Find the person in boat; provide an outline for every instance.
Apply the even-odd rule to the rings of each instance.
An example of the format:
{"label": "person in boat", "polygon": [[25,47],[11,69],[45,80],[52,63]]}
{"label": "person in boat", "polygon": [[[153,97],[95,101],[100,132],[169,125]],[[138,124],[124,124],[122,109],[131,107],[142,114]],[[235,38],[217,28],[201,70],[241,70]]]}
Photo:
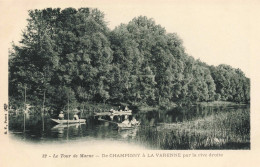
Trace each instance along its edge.
{"label": "person in boat", "polygon": [[110,120],[113,121],[114,120],[114,116],[112,115],[110,115]]}
{"label": "person in boat", "polygon": [[129,125],[130,123],[129,119],[128,118],[126,114],[125,119],[122,123],[122,124]]}
{"label": "person in boat", "polygon": [[59,120],[63,120],[64,119],[64,115],[62,110],[58,116]]}
{"label": "person in boat", "polygon": [[113,113],[114,111],[113,107],[111,110],[110,108],[110,113]]}
{"label": "person in boat", "polygon": [[132,124],[130,125],[139,125],[140,122],[135,119],[135,117],[133,117],[130,123]]}
{"label": "person in boat", "polygon": [[79,116],[76,114],[74,114],[73,119],[75,120],[79,120]]}
{"label": "person in boat", "polygon": [[121,122],[121,117],[119,116],[117,116],[118,122]]}
{"label": "person in boat", "polygon": [[124,107],[118,107],[121,108],[117,111],[121,112],[124,112]]}

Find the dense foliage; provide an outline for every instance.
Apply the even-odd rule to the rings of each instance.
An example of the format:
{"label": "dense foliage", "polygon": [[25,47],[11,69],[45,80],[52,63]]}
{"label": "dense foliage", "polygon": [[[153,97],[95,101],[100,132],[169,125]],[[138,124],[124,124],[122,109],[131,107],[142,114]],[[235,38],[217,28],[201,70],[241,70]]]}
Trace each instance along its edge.
{"label": "dense foliage", "polygon": [[9,95],[11,103],[15,101],[17,105],[23,101],[26,91],[28,104],[37,105],[44,104],[56,110],[64,108],[69,102],[72,107],[81,107],[85,102],[110,103],[116,103],[120,102],[135,105],[167,105],[173,103],[185,103],[220,100],[250,103],[250,81],[241,70],[233,68],[227,65],[211,66],[201,62],[186,54],[180,38],[174,33],[167,33],[165,29],[146,17],[142,16],[135,18],[127,24],[121,24],[113,30],[109,30],[103,13],[96,9],[82,8],[78,9],[68,8],[62,10],[58,8],[48,8],[41,10],[30,10],[28,22],[19,45],[14,45],[9,56]]}

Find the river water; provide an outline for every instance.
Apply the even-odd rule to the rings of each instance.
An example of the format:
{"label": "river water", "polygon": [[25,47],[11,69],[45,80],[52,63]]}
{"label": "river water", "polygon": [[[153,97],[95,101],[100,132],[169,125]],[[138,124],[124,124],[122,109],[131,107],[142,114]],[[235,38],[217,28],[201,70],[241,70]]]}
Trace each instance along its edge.
{"label": "river water", "polygon": [[[130,129],[118,129],[116,124],[109,122],[99,121],[97,117],[91,116],[86,118],[86,124],[57,125],[53,123],[48,115],[44,116],[44,121],[42,115],[26,115],[25,120],[25,128],[24,125],[24,118],[23,114],[13,115],[9,115],[9,130],[11,138],[31,143],[49,143],[86,142],[98,141],[101,142],[110,141],[123,143],[131,145],[140,145],[148,149],[194,149],[191,144],[185,145],[182,144],[176,145],[177,138],[179,142],[178,136],[170,136],[170,134],[181,133],[177,130],[173,131],[169,126],[166,129],[171,132],[166,133],[162,125],[176,125],[188,122],[190,124],[199,120],[210,118],[214,115],[217,119],[218,114],[227,118],[229,114],[239,113],[241,116],[241,113],[250,113],[250,105],[239,105],[235,106],[198,106],[177,108],[170,110],[158,110],[143,112],[134,112],[130,119],[134,116],[137,120],[141,122],[141,126]],[[246,123],[241,123],[238,128],[233,131],[242,131],[238,135],[240,139],[235,141],[241,141],[240,138],[244,139],[245,137],[240,134],[247,134],[244,136],[250,136],[250,117],[242,117]],[[250,142],[246,139],[247,142],[234,143],[232,139],[233,147],[230,149],[249,149]],[[221,135],[225,137],[218,137],[214,134],[213,140],[221,140],[231,141],[231,138],[234,137],[233,133],[229,136],[224,136],[229,131],[221,132]],[[181,140],[183,142],[189,141],[190,144],[193,139],[191,138],[198,135],[194,133],[193,136],[189,135],[185,132],[185,135]],[[108,115],[107,117],[103,117],[103,119],[115,122],[123,121],[125,117],[114,117],[112,120]],[[216,149],[229,149],[225,143]],[[203,139],[208,140],[207,134]],[[186,135],[187,140],[184,140]],[[207,149],[213,148],[212,146]]]}

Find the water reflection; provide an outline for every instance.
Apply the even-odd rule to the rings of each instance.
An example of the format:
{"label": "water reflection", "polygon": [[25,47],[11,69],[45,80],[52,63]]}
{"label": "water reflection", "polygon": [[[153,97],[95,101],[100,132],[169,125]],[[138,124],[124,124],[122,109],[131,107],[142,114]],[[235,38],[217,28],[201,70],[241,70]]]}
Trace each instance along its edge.
{"label": "water reflection", "polygon": [[134,128],[132,129],[119,129],[118,132],[121,137],[125,139],[134,139],[136,136],[138,129],[139,128]]}
{"label": "water reflection", "polygon": [[[138,112],[129,118],[130,120],[134,117],[141,122],[141,126],[136,128],[124,129],[118,129],[116,124],[109,122],[105,122],[99,121],[97,117],[91,116],[87,118],[86,123],[82,124],[62,124],[56,125],[51,122],[49,115],[42,116],[41,114],[37,115],[37,114],[26,117],[26,130],[23,134],[23,115],[10,115],[9,119],[9,124],[11,136],[26,141],[43,143],[44,142],[56,142],[60,143],[67,142],[74,140],[84,141],[97,140],[104,140],[121,141],[129,143],[139,143],[153,149],[167,149],[182,148],[171,143],[180,136],[188,138],[182,141],[187,142],[198,139],[193,137],[199,134],[190,135],[189,129],[185,130],[184,134],[180,134],[183,133],[175,130],[172,125],[176,126],[182,123],[196,121],[201,119],[205,120],[213,115],[215,116],[220,115],[239,112],[249,112],[249,106],[243,106],[199,106],[176,108],[165,111],[160,111]],[[102,119],[117,122],[122,122],[125,118],[114,116],[115,117],[107,116]],[[208,140],[208,133],[203,139]],[[221,140],[215,137],[214,140]],[[184,149],[190,146],[185,145]],[[167,143],[166,145],[162,145],[162,143]],[[244,124],[240,127],[244,126],[248,124]],[[174,136],[170,135],[174,132]]]}
{"label": "water reflection", "polygon": [[86,125],[84,124],[59,124],[54,126],[51,128],[51,132],[54,136],[56,133],[58,139],[59,138],[65,138],[65,136],[68,141],[69,136],[76,136],[81,137],[83,136],[82,127],[80,127]]}

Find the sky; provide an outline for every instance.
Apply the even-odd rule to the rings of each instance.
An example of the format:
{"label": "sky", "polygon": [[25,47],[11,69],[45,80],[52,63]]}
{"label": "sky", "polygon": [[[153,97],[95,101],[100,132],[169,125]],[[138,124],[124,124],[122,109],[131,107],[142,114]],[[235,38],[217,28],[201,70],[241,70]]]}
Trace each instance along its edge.
{"label": "sky", "polygon": [[250,17],[251,7],[253,3],[246,3],[242,1],[214,1],[216,0],[208,1],[204,0],[200,1],[193,0],[193,1],[186,0],[182,1],[176,0],[171,1],[167,0],[149,0],[138,1],[136,0],[97,0],[93,1],[87,0],[76,0],[72,1],[64,0],[41,1],[35,0],[0,1],[0,5],[4,5],[3,12],[1,12],[6,14],[0,16],[3,24],[1,24],[1,34],[6,40],[1,40],[2,46],[6,49],[10,48],[12,40],[16,43],[20,40],[22,31],[25,27],[27,23],[28,9],[42,9],[48,7],[58,7],[62,8],[71,7],[77,8],[84,7],[90,7],[97,8],[104,12],[108,27],[112,29],[122,23],[127,23],[135,17],[142,15],[155,20],[155,22],[165,28],[168,33],[177,33],[183,41],[183,44],[188,54],[210,65],[228,64],[235,68],[239,68],[245,73],[247,77],[250,77],[250,46],[251,42],[249,36],[251,35],[250,28],[251,23]]}

